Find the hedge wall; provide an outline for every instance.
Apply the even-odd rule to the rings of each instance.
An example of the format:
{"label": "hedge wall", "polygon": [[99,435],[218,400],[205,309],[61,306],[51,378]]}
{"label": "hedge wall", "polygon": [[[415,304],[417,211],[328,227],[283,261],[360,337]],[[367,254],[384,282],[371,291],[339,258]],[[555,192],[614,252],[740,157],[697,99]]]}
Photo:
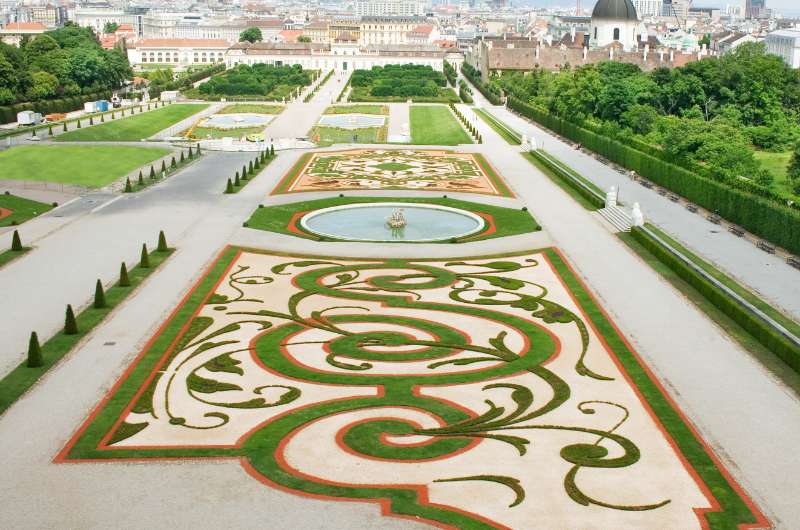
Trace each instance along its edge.
{"label": "hedge wall", "polygon": [[718,288],[662,246],[645,231],[638,227],[634,227],[631,232],[634,238],[685,281],[697,290],[726,315],[735,321],[766,347],[788,364],[795,372],[800,373],[800,349],[762,320],[740,305],[723,291]]}
{"label": "hedge wall", "polygon": [[463,63],[461,67],[461,72],[481,93],[488,101],[494,105],[502,105],[502,101],[499,96],[491,91],[491,85],[488,85],[482,81],[480,74],[476,69],[467,63]]}
{"label": "hedge wall", "polygon": [[796,254],[800,254],[800,212],[780,203],[778,198],[761,196],[750,192],[752,188],[735,183],[713,180],[673,164],[575,124],[568,122],[510,96],[507,103],[510,108],[563,136],[580,143],[589,149],[622,166],[635,171],[652,181],[719,215],[757,235]]}
{"label": "hedge wall", "polygon": [[65,113],[77,110],[82,109],[85,102],[103,99],[109,99],[111,96],[111,91],[100,91],[92,93],[57,99],[19,103],[7,106],[0,106],[0,123],[9,123],[17,121],[17,113],[23,111],[32,110],[43,115],[55,113]]}
{"label": "hedge wall", "polygon": [[555,164],[547,157],[534,149],[528,152],[535,160],[546,168],[557,177],[563,181],[569,186],[586,199],[589,203],[598,208],[603,208],[605,205],[605,200],[590,192],[582,186],[576,183],[574,178],[568,174]]}

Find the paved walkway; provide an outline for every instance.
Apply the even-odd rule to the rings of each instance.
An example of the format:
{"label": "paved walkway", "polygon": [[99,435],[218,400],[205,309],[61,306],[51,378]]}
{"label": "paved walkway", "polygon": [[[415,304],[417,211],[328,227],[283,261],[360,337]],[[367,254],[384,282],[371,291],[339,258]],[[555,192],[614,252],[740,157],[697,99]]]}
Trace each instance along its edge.
{"label": "paved walkway", "polygon": [[544,130],[521,118],[504,108],[491,106],[475,89],[476,99],[485,109],[519,133],[534,137],[538,144],[596,184],[606,190],[613,186],[620,190],[620,200],[628,204],[639,202],[646,218],[676,238],[693,251],[749,287],[765,299],[782,309],[794,318],[800,320],[800,272],[788,265],[780,258],[763,252],[750,243],[733,235],[657,193],[631,181],[629,177],[578,150]]}
{"label": "paved walkway", "polygon": [[406,103],[389,103],[389,116],[388,139],[399,138],[406,138],[406,142],[410,142],[410,104]]}
{"label": "paved walkway", "polygon": [[[220,526],[254,528],[291,526],[295,528],[423,528],[415,523],[380,517],[378,506],[309,500],[269,488],[249,477],[237,461],[207,461],[52,465],[50,461],[221,247],[230,241],[316,253],[335,248],[351,256],[365,251],[362,244],[299,242],[240,227],[243,222],[301,153],[283,153],[259,176],[235,196],[221,195],[225,176],[242,163],[242,155],[211,155],[150,190],[119,200],[81,218],[37,242],[39,248],[0,271],[0,292],[14,302],[14,318],[0,319],[0,332],[5,346],[0,363],[4,371],[20,360],[31,327],[45,335],[61,327],[65,303],[88,303],[96,277],[113,282],[122,258],[135,263],[141,241],[153,243],[160,228],[178,248],[176,254],[78,348],[0,419],[0,467],[16,480],[0,481],[0,528],[64,527],[105,528]],[[800,401],[672,287],[631,252],[592,215],[537,170],[487,126],[479,124],[485,143],[462,148],[483,152],[547,231],[513,241],[491,240],[480,243],[481,254],[509,244],[538,244],[532,238],[549,237],[562,249],[613,318],[734,475],[780,528],[800,527],[800,489],[796,477],[800,476]],[[317,107],[292,104],[283,116],[298,123]],[[0,245],[8,245],[9,235],[1,235]],[[47,502],[29,503],[46,495]]]}

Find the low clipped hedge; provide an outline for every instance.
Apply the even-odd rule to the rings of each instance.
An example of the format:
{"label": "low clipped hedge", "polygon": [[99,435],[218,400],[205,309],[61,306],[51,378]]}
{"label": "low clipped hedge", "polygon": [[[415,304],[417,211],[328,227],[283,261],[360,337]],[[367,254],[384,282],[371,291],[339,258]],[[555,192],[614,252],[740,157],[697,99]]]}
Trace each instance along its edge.
{"label": "low clipped hedge", "polygon": [[86,102],[104,99],[110,99],[111,95],[111,91],[101,91],[91,93],[56,99],[35,101],[36,102],[26,102],[5,106],[0,106],[0,123],[11,123],[17,121],[17,113],[29,110],[40,113],[44,115],[56,113],[66,113],[81,109]]}
{"label": "low clipped hedge", "polygon": [[646,231],[639,227],[634,227],[631,232],[632,236],[649,251],[672,270],[680,277],[704,296],[722,312],[736,322],[756,339],[780,358],[796,372],[800,374],[800,349],[794,344],[709,281],[691,267],[671,253]]}
{"label": "low clipped hedge", "polygon": [[578,184],[575,179],[561,168],[552,162],[550,158],[544,155],[539,150],[532,150],[528,152],[531,157],[568,185],[579,194],[586,199],[589,203],[598,208],[603,208],[605,205],[605,200],[592,193],[584,187]]}
{"label": "low clipped hedge", "polygon": [[488,101],[494,105],[503,105],[502,100],[500,96],[493,91],[494,87],[483,82],[479,71],[467,63],[463,63],[461,67],[461,72],[481,93]]}
{"label": "low clipped hedge", "polygon": [[508,107],[565,137],[580,143],[585,147],[620,165],[637,172],[650,180],[746,229],[762,238],[785,248],[795,254],[800,254],[800,211],[786,206],[778,196],[756,189],[761,187],[742,181],[730,181],[716,180],[670,163],[661,158],[637,149],[633,144],[624,144],[618,141],[552,115],[510,96],[508,100]]}

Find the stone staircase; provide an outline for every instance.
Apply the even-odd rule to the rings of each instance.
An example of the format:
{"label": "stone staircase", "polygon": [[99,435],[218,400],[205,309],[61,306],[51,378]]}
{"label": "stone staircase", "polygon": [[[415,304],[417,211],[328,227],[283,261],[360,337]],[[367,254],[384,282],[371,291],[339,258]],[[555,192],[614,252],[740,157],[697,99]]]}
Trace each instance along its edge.
{"label": "stone staircase", "polygon": [[632,218],[627,212],[618,206],[607,206],[607,207],[600,209],[597,213],[619,232],[630,232],[632,225]]}

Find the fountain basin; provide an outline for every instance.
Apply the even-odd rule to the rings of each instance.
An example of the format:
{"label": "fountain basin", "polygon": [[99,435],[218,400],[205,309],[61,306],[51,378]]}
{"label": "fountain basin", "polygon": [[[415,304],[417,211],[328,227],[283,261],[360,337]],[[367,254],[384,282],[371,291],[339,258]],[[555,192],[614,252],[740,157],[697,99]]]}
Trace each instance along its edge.
{"label": "fountain basin", "polygon": [[363,128],[382,127],[385,122],[385,117],[380,115],[360,114],[334,114],[330,115],[324,115],[318,120],[318,125],[327,127],[331,127],[345,129],[356,129]]}
{"label": "fountain basin", "polygon": [[[301,219],[300,224],[304,230],[317,235],[335,239],[370,242],[427,242],[440,241],[463,237],[480,232],[484,227],[485,222],[480,216],[464,210],[431,204],[402,202],[379,202],[344,205],[317,210],[307,214]],[[407,225],[400,229],[391,229],[387,224],[387,218],[400,207],[404,210]]]}
{"label": "fountain basin", "polygon": [[226,130],[227,129],[245,128],[250,127],[265,126],[273,119],[272,115],[248,113],[236,113],[232,114],[214,114],[197,124],[201,127],[206,127]]}

